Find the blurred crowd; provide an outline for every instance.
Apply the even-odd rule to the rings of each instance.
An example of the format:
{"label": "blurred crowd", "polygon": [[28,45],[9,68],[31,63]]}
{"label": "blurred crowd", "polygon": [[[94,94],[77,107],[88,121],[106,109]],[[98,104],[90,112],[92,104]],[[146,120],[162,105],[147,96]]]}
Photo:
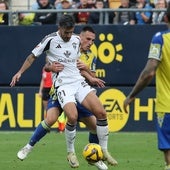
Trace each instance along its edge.
{"label": "blurred crowd", "polygon": [[[15,25],[39,25],[54,24],[58,24],[58,21],[61,16],[66,13],[71,15],[75,18],[76,24],[101,24],[105,23],[105,13],[100,13],[100,9],[106,8],[110,8],[110,2],[114,3],[114,0],[35,0],[31,7],[31,10],[47,10],[45,9],[52,10],[59,10],[64,12],[60,12],[32,13],[17,13],[17,21],[15,21]],[[158,12],[147,11],[145,12],[141,12],[137,10],[129,11],[131,12],[125,10],[120,12],[108,12],[108,24],[132,25],[137,24],[165,24],[166,22],[165,16],[165,12],[162,10]],[[163,9],[167,7],[168,1],[169,0],[116,0],[121,2],[118,8],[123,9],[129,9],[127,8],[134,9]],[[0,25],[8,25],[8,13],[0,12]],[[99,12],[70,12],[66,9],[99,9]],[[4,0],[0,0],[0,11],[8,10],[8,3]]]}

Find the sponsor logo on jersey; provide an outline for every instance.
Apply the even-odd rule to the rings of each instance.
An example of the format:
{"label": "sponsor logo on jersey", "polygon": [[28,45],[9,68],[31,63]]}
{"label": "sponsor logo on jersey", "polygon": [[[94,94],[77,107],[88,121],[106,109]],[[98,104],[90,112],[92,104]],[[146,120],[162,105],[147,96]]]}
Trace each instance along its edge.
{"label": "sponsor logo on jersey", "polygon": [[58,62],[63,63],[72,63],[76,62],[76,59],[66,59],[60,58],[59,57]]}

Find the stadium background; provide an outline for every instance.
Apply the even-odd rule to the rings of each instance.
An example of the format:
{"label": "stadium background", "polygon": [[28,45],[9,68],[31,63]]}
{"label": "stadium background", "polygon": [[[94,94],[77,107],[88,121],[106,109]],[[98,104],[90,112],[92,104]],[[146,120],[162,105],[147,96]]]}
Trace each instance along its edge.
{"label": "stadium background", "polygon": [[[102,25],[100,26],[93,26],[97,34],[95,44],[92,48],[93,52],[98,56],[97,73],[98,77],[99,77],[106,81],[106,88],[102,89],[98,89],[98,94],[108,114],[109,126],[110,131],[155,131],[154,122],[155,115],[154,112],[154,104],[155,92],[154,81],[141,93],[137,97],[133,105],[130,106],[129,110],[129,114],[124,113],[122,106],[123,100],[131,89],[137,79],[140,72],[146,63],[149,46],[152,36],[158,31],[167,29],[165,25],[125,26]],[[1,52],[0,73],[0,127],[1,131],[12,130],[18,130],[22,131],[27,130],[33,130],[38,125],[42,118],[42,108],[41,99],[37,96],[41,75],[41,71],[45,61],[45,56],[41,56],[26,73],[25,72],[20,81],[15,88],[10,88],[9,86],[12,76],[19,68],[31,51],[46,34],[56,31],[56,26],[34,26],[30,27],[18,26],[5,26],[0,28],[0,36],[1,38],[0,45]],[[79,33],[81,29],[81,26],[76,26],[75,32]],[[86,130],[86,128],[80,124],[79,125],[78,130]]]}

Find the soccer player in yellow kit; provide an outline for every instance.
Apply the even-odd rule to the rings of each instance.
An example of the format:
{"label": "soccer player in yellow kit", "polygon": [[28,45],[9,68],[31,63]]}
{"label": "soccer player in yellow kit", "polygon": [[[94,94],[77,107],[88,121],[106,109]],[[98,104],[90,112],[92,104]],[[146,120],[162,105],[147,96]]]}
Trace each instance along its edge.
{"label": "soccer player in yellow kit", "polygon": [[[130,93],[127,97],[124,102],[124,108],[127,113],[127,106],[134,100],[136,95],[146,87],[151,81],[154,76],[156,76],[156,101],[155,110],[157,114],[157,120],[156,124],[157,128],[158,144],[158,149],[162,151],[164,153],[164,157],[166,165],[165,166],[165,170],[170,170],[170,29],[166,30],[168,31],[164,31],[156,33],[153,37],[150,46],[150,48],[148,56],[148,60],[145,67],[141,73],[134,87]],[[169,28],[170,28],[170,3],[167,9],[166,16]]]}

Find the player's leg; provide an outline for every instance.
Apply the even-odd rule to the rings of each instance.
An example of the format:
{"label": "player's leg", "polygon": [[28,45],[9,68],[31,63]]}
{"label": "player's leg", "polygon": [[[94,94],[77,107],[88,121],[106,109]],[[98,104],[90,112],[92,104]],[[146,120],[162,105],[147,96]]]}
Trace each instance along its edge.
{"label": "player's leg", "polygon": [[51,88],[43,88],[42,91],[42,100],[44,111],[44,119],[45,119],[47,112],[48,101],[50,98],[50,93],[49,95],[50,91]]}
{"label": "player's leg", "polygon": [[99,142],[96,131],[96,117],[88,110],[78,102],[77,103],[78,117],[78,121],[83,122],[85,124],[89,131],[89,143],[95,143],[99,144]]}
{"label": "player's leg", "polygon": [[170,149],[166,149],[168,150],[163,150],[165,162],[166,162],[165,170],[170,170]]}
{"label": "player's leg", "polygon": [[108,149],[108,137],[109,133],[107,119],[106,112],[99,99],[94,92],[90,92],[84,99],[81,104],[89,110],[96,116],[97,120],[97,125],[96,127],[97,135],[99,139],[99,144],[101,145],[105,159],[109,164],[113,165],[117,165],[117,161],[109,154]]}
{"label": "player's leg", "polygon": [[[83,122],[90,131],[89,134],[89,143],[97,143],[98,145],[99,141],[96,133],[96,119],[94,115],[89,115],[89,116],[82,114],[80,115],[84,116],[83,115],[86,117],[82,117],[81,116],[80,121]],[[89,162],[90,165],[96,166],[98,170],[107,170],[108,168],[106,164],[101,160],[97,161],[99,162],[95,162],[93,163]],[[87,110],[86,108],[87,112],[91,113]],[[78,114],[79,116],[79,113]]]}
{"label": "player's leg", "polygon": [[96,128],[96,118],[94,115],[87,117],[83,117],[79,120],[85,124],[89,131],[89,140],[88,138],[89,142],[90,143],[95,143],[99,144],[98,135],[97,137]]}
{"label": "player's leg", "polygon": [[65,136],[66,140],[67,150],[68,156],[67,154],[67,159],[69,163],[72,168],[75,168],[79,166],[79,163],[76,156],[75,151],[74,142],[75,144],[76,131],[76,127],[78,115],[76,105],[75,96],[74,98],[77,89],[78,87],[75,82],[75,85],[71,86],[72,85],[65,85],[61,86],[57,89],[57,93],[58,99],[60,103],[62,108],[63,108],[65,115],[66,113],[67,121],[65,129]]}
{"label": "player's leg", "polygon": [[158,149],[162,151],[163,151],[164,155],[165,163],[166,163],[165,170],[170,170],[170,134],[169,136],[170,132],[170,126],[169,128],[170,119],[170,114],[168,113],[157,113],[157,118],[156,125],[157,129],[158,143]]}
{"label": "player's leg", "polygon": [[41,102],[43,103],[44,113],[44,120],[47,115],[47,112],[45,108],[47,108],[48,101],[44,100]]}
{"label": "player's leg", "polygon": [[67,103],[63,108],[64,111],[67,117],[67,121],[65,129],[65,134],[67,149],[67,159],[69,163],[72,168],[75,168],[79,166],[79,163],[75,153],[75,148],[74,146],[76,134],[77,115],[77,111],[75,103],[69,102],[71,103]]}
{"label": "player's leg", "polygon": [[49,100],[48,108],[50,108],[47,111],[47,115],[45,119],[41,122],[35,130],[28,143],[17,153],[17,157],[21,160],[24,160],[27,156],[32,150],[35,144],[40,140],[49,132],[52,125],[57,121],[58,117],[61,112],[61,110],[57,101],[53,103],[51,102],[53,101]]}

